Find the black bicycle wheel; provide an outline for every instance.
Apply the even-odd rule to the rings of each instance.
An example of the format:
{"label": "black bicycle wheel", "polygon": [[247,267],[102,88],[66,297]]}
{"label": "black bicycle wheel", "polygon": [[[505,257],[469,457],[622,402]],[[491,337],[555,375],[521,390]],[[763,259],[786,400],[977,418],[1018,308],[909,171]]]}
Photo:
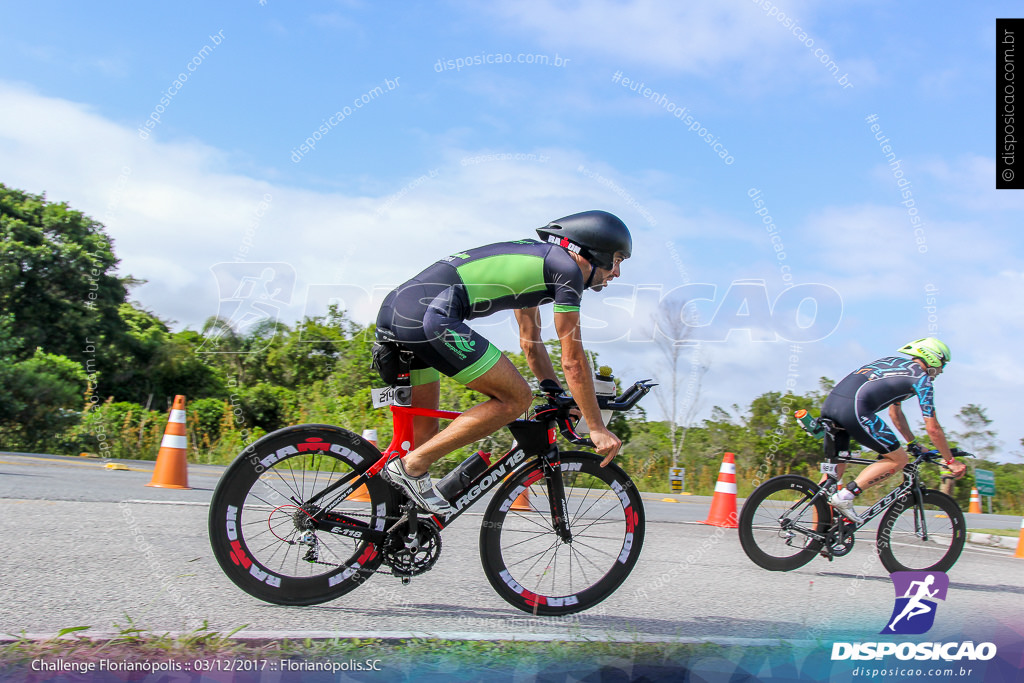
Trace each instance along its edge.
{"label": "black bicycle wheel", "polygon": [[743,506],[738,521],[738,530],[742,549],[752,561],[763,568],[774,571],[789,571],[807,564],[821,549],[822,543],[802,532],[815,532],[823,534],[828,530],[831,518],[830,509],[822,496],[809,503],[819,487],[805,476],[785,475],[770,479],[754,490]]}
{"label": "black bicycle wheel", "polygon": [[254,597],[277,604],[306,605],[324,602],[341,596],[364,582],[382,562],[380,548],[367,541],[307,528],[311,516],[328,510],[365,524],[369,529],[384,531],[387,515],[394,507],[392,489],[378,476],[367,481],[368,501],[357,501],[354,493],[341,502],[334,499],[346,486],[311,503],[316,494],[347,476],[365,471],[382,456],[371,443],[346,430],[326,425],[300,425],[273,432],[247,447],[226,470],[214,493],[210,506],[209,529],[212,550],[222,569],[235,584]]}
{"label": "black bicycle wheel", "polygon": [[562,452],[561,473],[565,491],[566,515],[572,535],[571,542],[565,542],[556,534],[552,522],[547,482],[539,460],[512,475],[496,492],[485,513],[480,536],[480,552],[485,575],[499,595],[515,607],[537,615],[565,615],[588,609],[611,595],[627,577],[638,559],[644,539],[645,519],[643,504],[634,484],[623,470],[613,463],[600,468],[601,457],[587,452]]}
{"label": "black bicycle wheel", "polygon": [[915,505],[913,494],[907,494],[895,501],[881,517],[876,544],[876,548],[881,562],[889,572],[902,571],[946,571],[951,568],[961,554],[966,538],[966,526],[964,516],[955,501],[947,495],[938,491],[922,489],[922,506]]}

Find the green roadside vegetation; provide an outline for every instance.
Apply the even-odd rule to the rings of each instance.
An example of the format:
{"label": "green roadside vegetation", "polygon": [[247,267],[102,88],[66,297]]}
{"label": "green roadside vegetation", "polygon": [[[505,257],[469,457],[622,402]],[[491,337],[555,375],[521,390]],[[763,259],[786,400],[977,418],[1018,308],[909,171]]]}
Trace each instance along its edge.
{"label": "green roadside vegetation", "polygon": [[68,627],[51,639],[33,640],[21,637],[0,644],[0,673],[5,679],[29,673],[34,662],[62,662],[81,667],[102,661],[119,663],[155,662],[163,666],[172,661],[184,671],[214,675],[220,672],[259,672],[271,676],[331,662],[365,665],[368,677],[378,672],[385,680],[402,680],[396,677],[450,672],[457,681],[486,670],[536,672],[552,668],[613,669],[620,665],[632,669],[638,665],[672,668],[712,656],[735,662],[785,658],[792,648],[787,642],[765,646],[726,646],[710,643],[589,640],[472,640],[437,638],[410,638],[244,639],[236,636],[243,627],[224,634],[212,631],[205,625],[189,633],[175,635],[148,633],[129,625],[111,638],[91,638],[86,635],[88,627]]}

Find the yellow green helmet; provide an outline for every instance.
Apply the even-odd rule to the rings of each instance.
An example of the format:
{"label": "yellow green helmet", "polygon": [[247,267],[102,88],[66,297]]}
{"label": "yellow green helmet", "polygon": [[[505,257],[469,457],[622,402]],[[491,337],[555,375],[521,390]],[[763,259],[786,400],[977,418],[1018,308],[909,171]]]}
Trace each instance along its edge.
{"label": "yellow green helmet", "polygon": [[899,352],[922,359],[929,367],[941,368],[951,360],[951,352],[948,346],[937,338],[931,337],[927,337],[912,341],[900,348]]}

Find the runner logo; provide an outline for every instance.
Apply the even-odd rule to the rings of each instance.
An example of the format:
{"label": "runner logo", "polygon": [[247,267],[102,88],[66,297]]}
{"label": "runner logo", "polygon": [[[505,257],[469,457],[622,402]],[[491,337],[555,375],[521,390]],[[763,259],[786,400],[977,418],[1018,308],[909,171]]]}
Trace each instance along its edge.
{"label": "runner logo", "polygon": [[896,597],[893,611],[888,623],[880,634],[922,634],[930,630],[934,622],[937,604],[935,600],[945,600],[949,583],[948,576],[943,572],[907,572],[890,573],[893,581]]}

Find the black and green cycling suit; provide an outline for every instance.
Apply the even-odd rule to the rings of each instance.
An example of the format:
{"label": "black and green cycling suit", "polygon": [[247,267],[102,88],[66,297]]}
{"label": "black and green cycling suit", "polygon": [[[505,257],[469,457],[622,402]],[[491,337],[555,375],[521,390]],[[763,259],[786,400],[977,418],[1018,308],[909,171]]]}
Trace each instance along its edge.
{"label": "black and green cycling suit", "polygon": [[505,310],[529,308],[553,302],[555,312],[579,311],[584,282],[580,268],[563,247],[530,239],[488,245],[455,254],[435,263],[388,294],[377,317],[378,338],[397,341],[416,355],[410,380],[415,385],[438,380],[438,370],[462,383],[467,383],[481,376],[496,364],[501,356],[500,351],[464,322]]}

